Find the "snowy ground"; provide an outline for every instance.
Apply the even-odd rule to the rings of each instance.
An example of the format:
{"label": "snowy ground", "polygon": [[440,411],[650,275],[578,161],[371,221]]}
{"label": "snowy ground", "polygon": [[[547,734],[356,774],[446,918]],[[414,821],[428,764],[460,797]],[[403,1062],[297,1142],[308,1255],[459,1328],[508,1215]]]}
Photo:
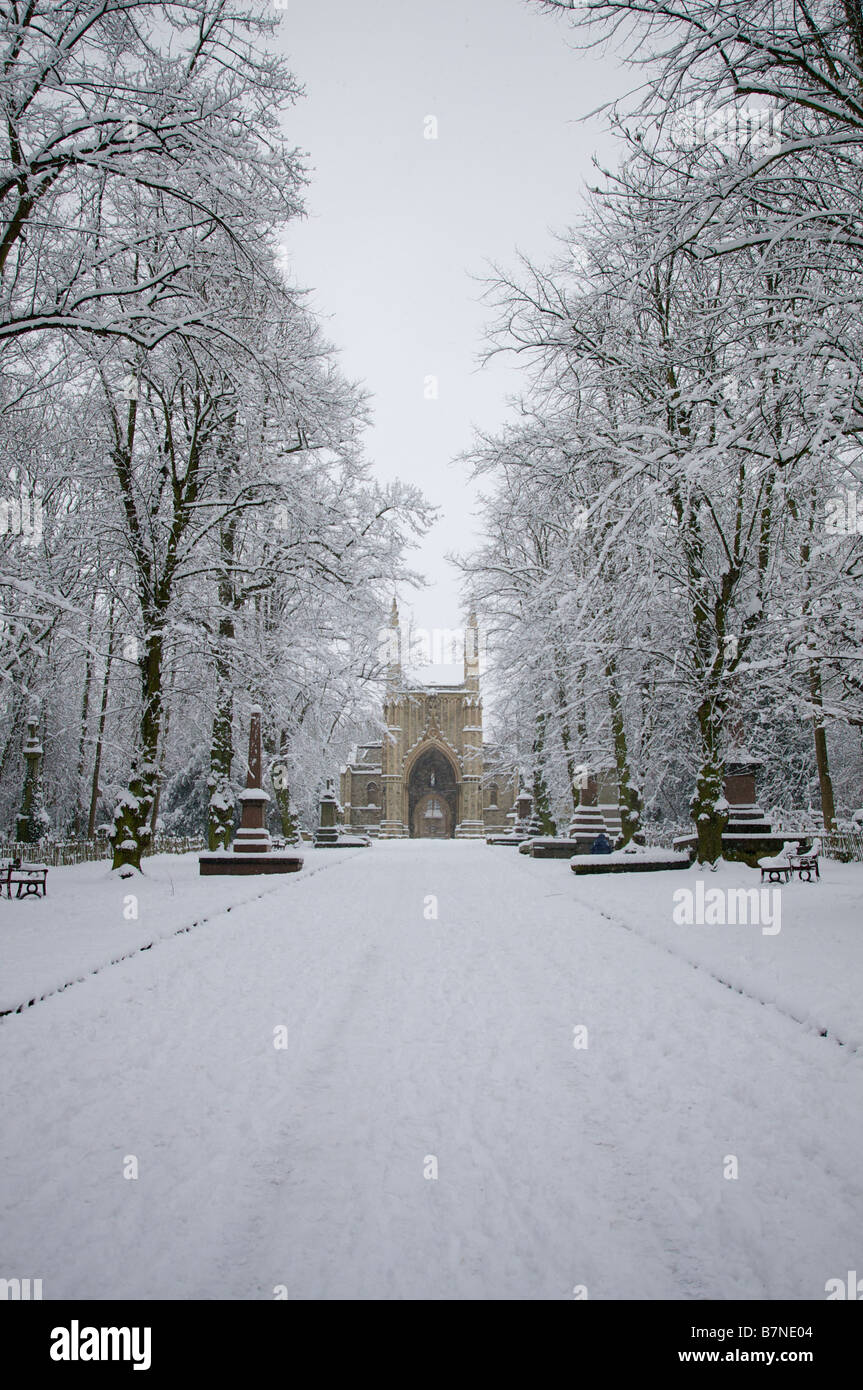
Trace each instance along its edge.
{"label": "snowy ground", "polygon": [[[782,931],[770,937],[754,926],[675,926],[672,893],[699,877],[692,871],[576,880],[565,861],[531,861],[510,848],[451,842],[397,842],[360,850],[307,851],[304,872],[282,879],[198,880],[195,856],[151,861],[146,883],[116,882],[100,864],[50,871],[48,900],[1,903],[3,1009],[38,1002],[3,1019],[0,1276],[42,1278],[44,1297],[270,1299],[281,1285],[291,1298],[569,1298],[583,1285],[591,1298],[824,1298],[825,1281],[863,1267],[863,911],[863,866],[825,865],[823,883],[782,888]],[[722,867],[707,886],[757,885],[753,872]],[[123,917],[129,892],[138,896],[138,920]],[[128,1156],[137,1158],[138,1179],[123,1178]],[[576,1027],[587,1027],[587,1048],[573,1046]],[[739,1177],[723,1177],[735,1155]]]}

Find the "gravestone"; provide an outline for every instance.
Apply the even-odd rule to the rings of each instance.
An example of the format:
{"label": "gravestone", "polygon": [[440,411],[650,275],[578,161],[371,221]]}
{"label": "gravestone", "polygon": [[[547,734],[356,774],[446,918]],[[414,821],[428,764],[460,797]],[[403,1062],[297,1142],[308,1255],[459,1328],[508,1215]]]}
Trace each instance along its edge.
{"label": "gravestone", "polygon": [[502,833],[486,837],[486,843],[490,845],[518,845],[527,838],[530,833],[529,827],[533,801],[532,794],[521,784],[519,790],[514,811],[508,814],[513,820],[512,826]]}
{"label": "gravestone", "polygon": [[335,795],[332,781],[328,779],[325,792],[320,801],[319,824],[314,835],[314,844],[316,848],[327,847],[333,847],[339,844],[339,835],[337,826],[338,814],[338,805]]}
{"label": "gravestone", "polygon": [[582,854],[589,853],[598,835],[603,834],[613,840],[613,836],[609,836],[609,826],[598,804],[599,782],[593,773],[589,773],[581,793],[580,804],[574,812],[568,829],[567,838],[573,845],[572,854]]}

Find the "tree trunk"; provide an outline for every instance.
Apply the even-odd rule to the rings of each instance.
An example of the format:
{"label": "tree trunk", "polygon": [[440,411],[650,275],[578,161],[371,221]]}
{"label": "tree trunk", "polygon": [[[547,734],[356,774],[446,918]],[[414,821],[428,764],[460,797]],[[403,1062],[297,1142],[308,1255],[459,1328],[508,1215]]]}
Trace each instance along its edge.
{"label": "tree trunk", "polygon": [[113,848],[113,869],[130,869],[140,872],[142,855],[152,836],[150,823],[158,778],[157,762],[163,711],[162,681],[164,653],[164,613],[149,614],[145,633],[143,657],[140,662],[142,703],[137,753],[134,760],[128,789],[120,795],[116,809],[110,838]]}
{"label": "tree trunk", "polygon": [[563,747],[573,811],[577,809],[580,803],[580,783],[577,773],[575,755],[572,742],[563,665],[560,653],[555,648],[555,698],[557,703],[561,741]]}
{"label": "tree trunk", "polygon": [[607,664],[606,671],[618,789],[618,803],[621,819],[621,839],[616,847],[621,848],[629,843],[641,828],[643,805],[641,794],[632,777],[621,697],[617,683],[616,663],[613,657]]}
{"label": "tree trunk", "polygon": [[546,736],[547,716],[544,712],[536,716],[536,732],[533,747],[533,797],[534,801],[533,820],[538,826],[538,833],[544,836],[554,836],[556,832],[556,824],[551,815],[549,795],[543,769],[543,756]]}
{"label": "tree trunk", "polygon": [[700,864],[714,864],[722,857],[722,836],[729,816],[724,799],[724,761],[721,751],[722,726],[725,709],[723,704],[707,699],[698,707],[698,722],[701,738],[701,763],[691,804],[691,809],[698,836],[697,859]]}
{"label": "tree trunk", "polygon": [[831,774],[829,769],[828,746],[823,714],[822,680],[819,662],[814,658],[809,665],[809,674],[810,694],[813,707],[813,719],[816,760],[819,782],[822,813],[825,831],[829,832],[834,829],[835,819],[835,805]]}
{"label": "tree trunk", "polygon": [[151,830],[154,837],[157,833],[157,826],[159,815],[161,795],[164,781],[164,775],[171,709],[170,700],[170,680],[168,698],[165,706],[164,721],[161,738],[161,752],[158,765],[158,773],[151,817]]}
{"label": "tree trunk", "polygon": [[91,685],[93,674],[93,664],[92,641],[96,600],[96,592],[94,591],[86,632],[85,670],[80,721],[80,733],[75,785],[76,800],[72,828],[75,833],[79,833],[83,828],[85,819],[84,802],[84,780]]}
{"label": "tree trunk", "polygon": [[94,839],[99,796],[99,781],[108,703],[109,699],[110,677],[114,651],[115,633],[113,622],[114,606],[112,599],[109,616],[108,641],[105,670],[103,680],[93,768],[87,835],[90,840]]}
{"label": "tree trunk", "polygon": [[[209,851],[228,848],[231,842],[235,819],[235,798],[231,780],[231,771],[233,755],[233,696],[228,665],[222,651],[216,657],[216,700],[212,728],[208,785],[210,790],[207,829]],[[228,635],[226,622],[224,618],[220,622],[220,637]]]}
{"label": "tree trunk", "polygon": [[20,748],[22,734],[24,727],[24,715],[28,706],[29,696],[23,691],[18,690],[15,698],[9,734],[0,759],[0,783],[5,782],[7,769],[13,752],[17,752]]}
{"label": "tree trunk", "polygon": [[235,821],[235,797],[231,779],[233,752],[233,698],[231,652],[235,638],[234,607],[236,601],[230,567],[233,561],[236,523],[232,520],[222,525],[220,532],[220,547],[222,566],[218,587],[220,611],[215,653],[216,692],[211,738],[207,835],[210,852],[228,848],[231,842]]}
{"label": "tree trunk", "polygon": [[270,773],[276,807],[280,820],[282,834],[288,844],[293,844],[299,842],[299,826],[296,815],[291,806],[290,792],[288,779],[287,756],[288,749],[286,732],[282,731],[279,742],[279,756],[271,765]]}

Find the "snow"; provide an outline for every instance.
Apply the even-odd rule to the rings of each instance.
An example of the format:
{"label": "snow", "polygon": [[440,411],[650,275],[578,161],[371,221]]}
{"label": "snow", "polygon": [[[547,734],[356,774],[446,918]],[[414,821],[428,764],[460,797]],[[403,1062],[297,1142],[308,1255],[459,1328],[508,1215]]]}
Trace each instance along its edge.
{"label": "snow", "polygon": [[[282,1283],[291,1299],[569,1299],[581,1283],[593,1298],[824,1298],[825,1281],[861,1267],[863,1096],[861,866],[824,862],[822,883],[783,886],[782,932],[770,938],[751,926],[674,927],[671,895],[700,871],[575,879],[566,860],[537,861],[472,842],[383,841],[366,850],[304,850],[304,871],[284,878],[198,880],[195,856],[146,860],[147,878],[135,880],[140,920],[125,921],[123,891],[100,864],[50,871],[48,900],[3,903],[6,1004],[73,978],[81,981],[3,1020],[2,1234],[6,1268],[43,1279],[44,1297],[269,1299]],[[757,872],[721,864],[709,884],[754,886]],[[728,1154],[738,1157],[738,1180],[722,1177]],[[123,1179],[126,1156],[138,1158],[139,1178]],[[574,1047],[574,1029],[588,1028],[588,1048]],[[287,1028],[287,1048],[273,1046],[277,1029]]]}

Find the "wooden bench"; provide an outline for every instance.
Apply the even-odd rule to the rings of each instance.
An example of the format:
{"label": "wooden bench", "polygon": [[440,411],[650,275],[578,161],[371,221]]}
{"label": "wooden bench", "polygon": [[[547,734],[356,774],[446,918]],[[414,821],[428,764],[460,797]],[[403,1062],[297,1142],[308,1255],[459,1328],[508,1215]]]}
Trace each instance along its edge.
{"label": "wooden bench", "polygon": [[797,874],[800,881],[812,881],[813,873],[816,880],[820,880],[819,861],[821,846],[820,839],[815,839],[809,851],[801,852],[799,842],[788,842],[781,853],[772,858],[763,858],[758,861],[761,872],[761,880],[763,883],[766,876],[769,883],[789,882]]}
{"label": "wooden bench", "polygon": [[788,842],[783,847],[782,851],[775,856],[762,858],[758,862],[761,873],[761,882],[763,883],[766,875],[769,883],[788,882],[792,875],[791,861],[793,856],[799,849],[799,842]]}
{"label": "wooden bench", "polygon": [[6,889],[6,896],[11,899],[13,886],[17,887],[16,899],[29,896],[44,897],[47,893],[47,882],[48,866],[39,864],[23,864],[12,862],[0,866],[0,898],[4,885]]}
{"label": "wooden bench", "polygon": [[800,881],[812,882],[813,872],[816,880],[820,881],[819,860],[821,841],[816,839],[808,852],[789,855],[789,862],[791,874],[797,873]]}

